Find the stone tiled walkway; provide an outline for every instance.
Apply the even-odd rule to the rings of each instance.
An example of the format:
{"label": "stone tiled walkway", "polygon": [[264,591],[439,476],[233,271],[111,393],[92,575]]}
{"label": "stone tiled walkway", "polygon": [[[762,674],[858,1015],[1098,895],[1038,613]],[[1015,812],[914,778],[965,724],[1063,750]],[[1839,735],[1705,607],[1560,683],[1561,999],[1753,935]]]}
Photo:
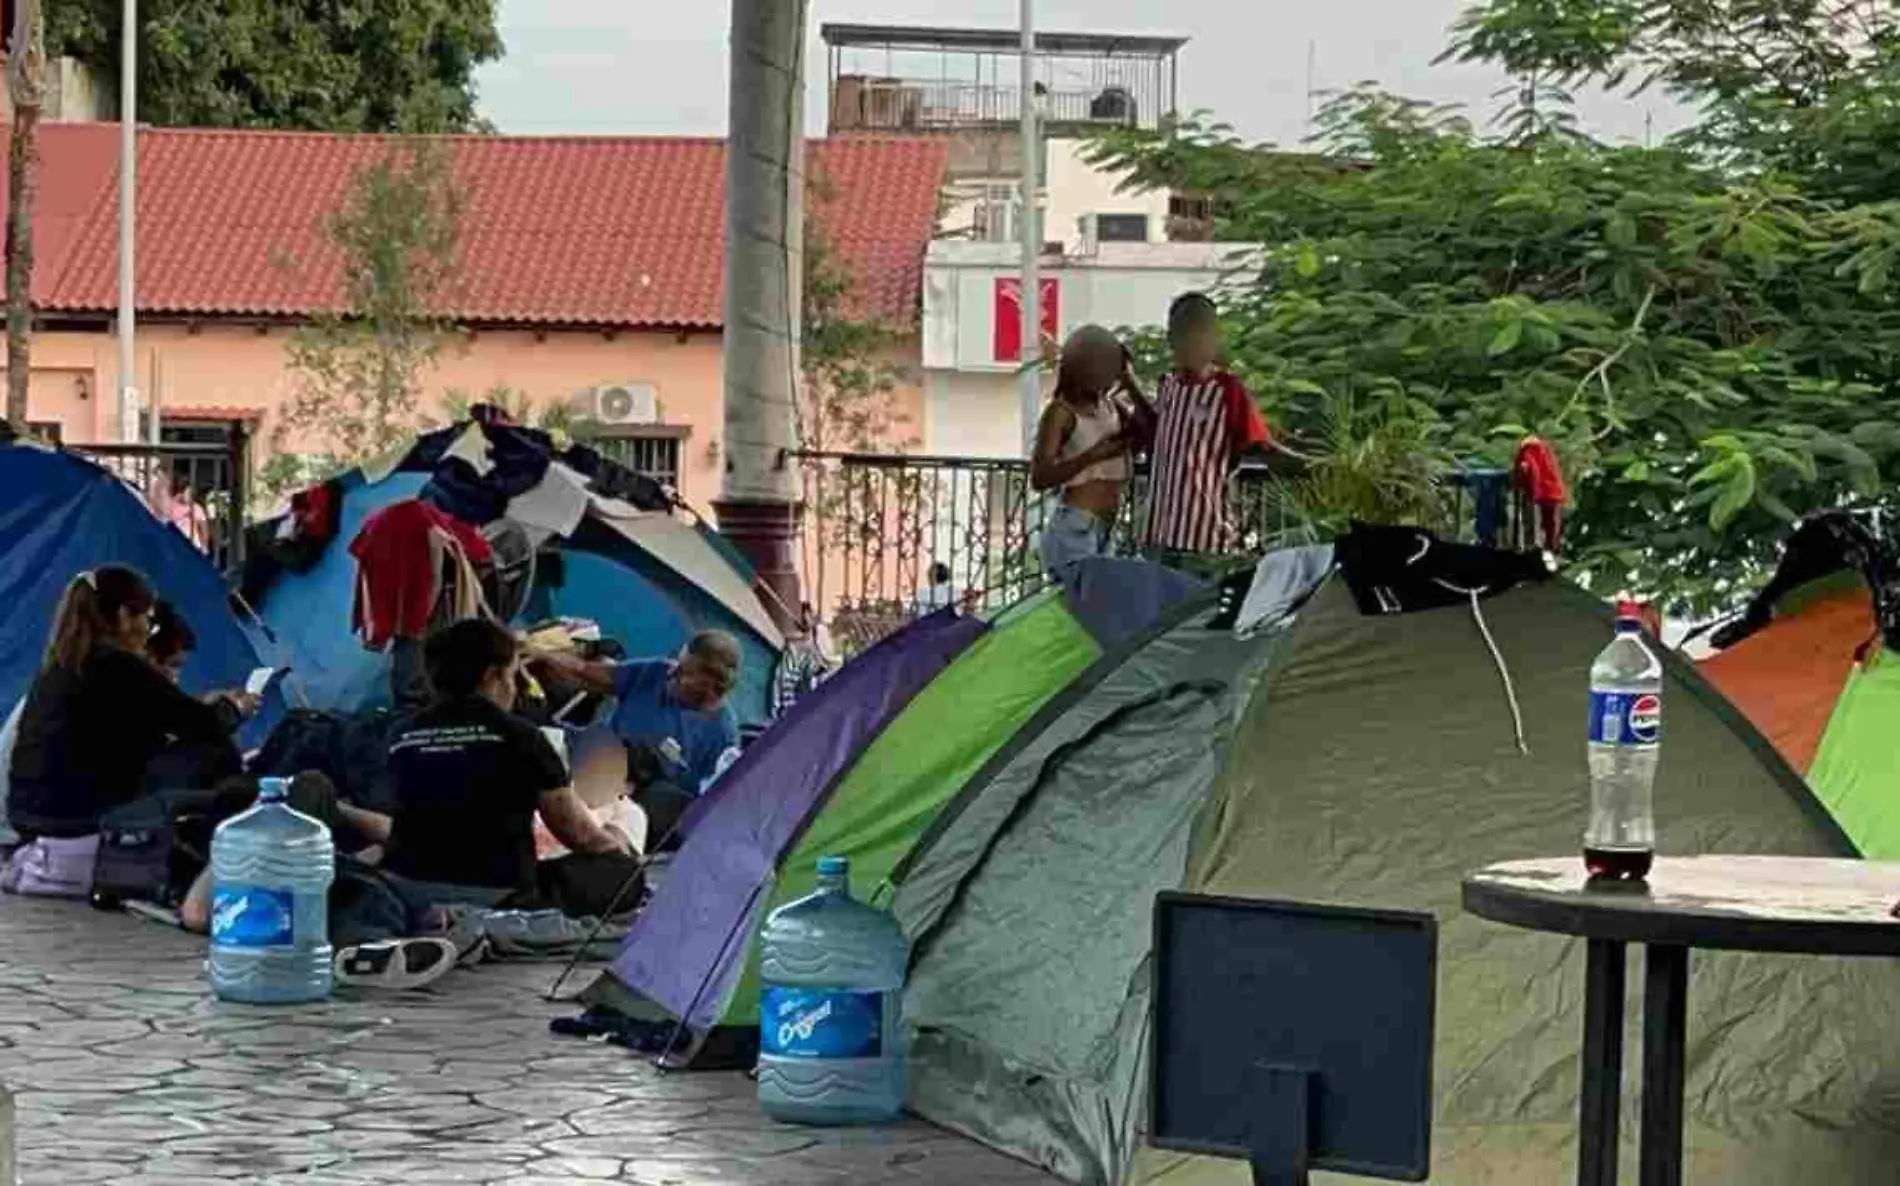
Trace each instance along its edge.
{"label": "stone tiled walkway", "polygon": [[342,996],[322,1006],[268,1011],[216,1003],[202,982],[200,942],[162,927],[72,904],[4,898],[0,900],[0,1077],[17,1093],[20,1176],[26,1186],[206,1186],[228,1181],[258,1186],[471,1183],[499,1186],[579,1186],[606,1181],[661,1186],[840,1186],[844,1184],[1047,1186],[1054,1180],[972,1143],[916,1122],[884,1130],[820,1131],[777,1126],[759,1116],[745,1076],[698,1073],[662,1076],[646,1061],[615,1048],[549,1036],[546,1019],[574,1010],[540,999],[555,971],[547,966],[495,965],[454,973],[429,993]]}

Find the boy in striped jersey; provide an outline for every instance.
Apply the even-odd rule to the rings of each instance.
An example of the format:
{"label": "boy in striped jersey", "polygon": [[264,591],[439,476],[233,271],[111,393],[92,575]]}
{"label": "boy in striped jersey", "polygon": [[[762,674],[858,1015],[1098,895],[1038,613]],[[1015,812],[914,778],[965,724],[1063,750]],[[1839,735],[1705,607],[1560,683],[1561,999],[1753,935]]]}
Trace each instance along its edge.
{"label": "boy in striped jersey", "polygon": [[1230,544],[1226,510],[1228,480],[1238,459],[1247,451],[1272,447],[1272,437],[1252,398],[1240,380],[1219,365],[1220,338],[1216,305],[1205,294],[1187,293],[1176,299],[1169,309],[1168,334],[1176,368],[1161,379],[1156,396],[1158,419],[1154,432],[1148,514],[1144,542],[1144,554],[1173,568],[1206,569],[1206,558],[1223,552]]}

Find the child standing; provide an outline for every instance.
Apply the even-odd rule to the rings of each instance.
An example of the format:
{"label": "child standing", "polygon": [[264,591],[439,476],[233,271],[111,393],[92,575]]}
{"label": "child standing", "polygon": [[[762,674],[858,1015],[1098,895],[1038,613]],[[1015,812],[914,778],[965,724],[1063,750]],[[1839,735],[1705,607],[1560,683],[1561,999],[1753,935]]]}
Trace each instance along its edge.
{"label": "child standing", "polygon": [[1031,467],[1031,485],[1037,492],[1060,488],[1060,502],[1043,528],[1041,547],[1044,569],[1054,576],[1084,558],[1106,554],[1125,485],[1132,473],[1133,432],[1112,395],[1126,373],[1126,354],[1120,342],[1107,329],[1089,324],[1073,332],[1062,347],[1055,396],[1041,417]]}
{"label": "child standing", "polygon": [[1167,331],[1176,367],[1159,382],[1156,399],[1158,420],[1153,444],[1149,509],[1143,541],[1144,555],[1173,567],[1204,568],[1204,557],[1220,553],[1228,543],[1227,485],[1235,463],[1246,451],[1271,446],[1272,437],[1252,398],[1240,380],[1219,365],[1220,338],[1216,305],[1207,295],[1188,292],[1170,306]]}

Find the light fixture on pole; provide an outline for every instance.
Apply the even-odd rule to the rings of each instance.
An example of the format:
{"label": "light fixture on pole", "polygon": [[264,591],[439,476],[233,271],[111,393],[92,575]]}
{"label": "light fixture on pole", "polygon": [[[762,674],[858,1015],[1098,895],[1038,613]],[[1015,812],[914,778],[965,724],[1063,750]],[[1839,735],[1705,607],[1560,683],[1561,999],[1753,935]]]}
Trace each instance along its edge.
{"label": "light fixture on pole", "polygon": [[1038,202],[1040,183],[1040,141],[1036,95],[1036,54],[1033,0],[1021,0],[1021,67],[1019,100],[1021,127],[1021,199],[1019,209],[1019,230],[1022,254],[1021,267],[1022,366],[1017,378],[1024,456],[1032,457],[1042,401],[1042,334],[1040,270],[1041,232]]}

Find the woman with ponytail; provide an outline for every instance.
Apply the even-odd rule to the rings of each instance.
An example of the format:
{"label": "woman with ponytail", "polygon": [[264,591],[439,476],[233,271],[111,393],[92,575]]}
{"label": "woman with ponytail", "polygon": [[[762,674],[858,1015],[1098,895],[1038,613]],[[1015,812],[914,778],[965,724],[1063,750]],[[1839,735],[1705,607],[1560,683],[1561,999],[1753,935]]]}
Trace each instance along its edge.
{"label": "woman with ponytail", "polygon": [[230,774],[241,766],[230,736],[233,713],[223,702],[200,701],[180,689],[146,653],[158,599],[148,581],[134,569],[110,564],[82,574],[66,589],[43,664],[25,700],[11,759],[7,806],[9,821],[23,839],[79,837],[98,832],[103,813],[138,797],[144,789],[146,772],[154,757],[174,743],[203,748]]}

